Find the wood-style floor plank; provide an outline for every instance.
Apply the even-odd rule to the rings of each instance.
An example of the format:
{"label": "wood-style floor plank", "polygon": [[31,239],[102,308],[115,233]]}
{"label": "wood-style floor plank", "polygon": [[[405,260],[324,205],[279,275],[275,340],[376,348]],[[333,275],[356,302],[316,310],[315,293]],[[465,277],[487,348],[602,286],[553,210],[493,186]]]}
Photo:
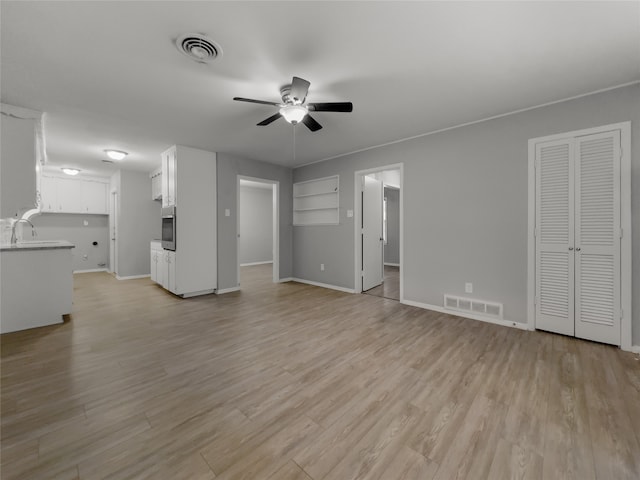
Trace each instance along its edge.
{"label": "wood-style floor plank", "polygon": [[368,295],[353,295],[296,283],[273,284],[268,266],[243,267],[241,292],[180,300],[146,279],[119,281],[104,272],[75,275],[73,312],[64,324],[1,336],[1,479],[100,479],[403,480],[523,478],[536,479],[640,478],[640,362],[636,356],[611,347],[546,333],[512,329],[401,305],[396,301]]}

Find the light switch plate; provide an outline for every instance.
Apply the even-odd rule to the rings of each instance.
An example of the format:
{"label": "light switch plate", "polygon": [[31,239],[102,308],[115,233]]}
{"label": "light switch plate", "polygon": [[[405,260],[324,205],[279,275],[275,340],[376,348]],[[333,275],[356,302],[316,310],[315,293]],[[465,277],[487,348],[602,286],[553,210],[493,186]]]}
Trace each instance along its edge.
{"label": "light switch plate", "polygon": [[230,209],[225,209],[225,215],[226,217],[230,217]]}
{"label": "light switch plate", "polygon": [[465,293],[472,293],[473,291],[473,284],[469,282],[467,283],[465,283]]}
{"label": "light switch plate", "polygon": [[353,210],[347,210],[347,217],[349,218],[353,217]]}

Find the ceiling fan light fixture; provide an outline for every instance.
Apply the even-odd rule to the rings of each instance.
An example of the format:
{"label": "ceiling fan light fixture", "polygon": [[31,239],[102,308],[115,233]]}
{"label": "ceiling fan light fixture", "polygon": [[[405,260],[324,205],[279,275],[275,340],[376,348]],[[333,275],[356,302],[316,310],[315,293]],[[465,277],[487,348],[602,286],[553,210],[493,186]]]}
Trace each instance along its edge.
{"label": "ceiling fan light fixture", "polygon": [[121,160],[125,158],[128,154],[127,152],[117,150],[107,149],[105,150],[104,150],[107,155],[110,158],[114,160]]}
{"label": "ceiling fan light fixture", "polygon": [[61,169],[65,174],[73,176],[77,175],[80,171],[79,169],[73,168],[69,168],[65,167]]}
{"label": "ceiling fan light fixture", "polygon": [[280,115],[282,115],[287,122],[294,125],[302,121],[302,119],[306,116],[308,112],[307,108],[301,105],[286,105],[279,110]]}

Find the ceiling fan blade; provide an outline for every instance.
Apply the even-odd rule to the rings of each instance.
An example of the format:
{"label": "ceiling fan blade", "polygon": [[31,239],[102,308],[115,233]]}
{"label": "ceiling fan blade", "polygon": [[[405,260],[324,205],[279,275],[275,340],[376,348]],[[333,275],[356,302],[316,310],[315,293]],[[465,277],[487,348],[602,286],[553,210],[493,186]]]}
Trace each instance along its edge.
{"label": "ceiling fan blade", "polygon": [[259,126],[264,126],[269,124],[273,122],[282,116],[280,113],[277,113],[272,116],[268,118],[257,124]]}
{"label": "ceiling fan blade", "polygon": [[303,123],[313,132],[314,132],[321,129],[322,127],[318,122],[309,115],[308,114],[303,118],[302,123]]}
{"label": "ceiling fan blade", "polygon": [[234,97],[233,100],[238,101],[253,103],[269,105],[274,106],[280,106],[280,104],[278,103],[271,102],[258,100],[239,97]]}
{"label": "ceiling fan blade", "polygon": [[338,112],[352,112],[353,108],[353,104],[350,102],[331,102],[327,103],[311,103],[307,104],[308,110],[311,111]]}
{"label": "ceiling fan blade", "polygon": [[290,92],[290,96],[294,103],[303,103],[307,95],[310,84],[307,80],[293,76]]}

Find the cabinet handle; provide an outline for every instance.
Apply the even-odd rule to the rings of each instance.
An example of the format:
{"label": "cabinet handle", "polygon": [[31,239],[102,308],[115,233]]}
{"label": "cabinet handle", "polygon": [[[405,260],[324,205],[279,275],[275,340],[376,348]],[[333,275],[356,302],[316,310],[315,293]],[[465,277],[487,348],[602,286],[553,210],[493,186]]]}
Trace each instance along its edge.
{"label": "cabinet handle", "polygon": [[569,251],[573,251],[573,247],[569,247],[569,249],[568,247]]}
{"label": "cabinet handle", "polygon": [[578,247],[577,246],[576,251],[581,251],[581,249],[582,248]]}

